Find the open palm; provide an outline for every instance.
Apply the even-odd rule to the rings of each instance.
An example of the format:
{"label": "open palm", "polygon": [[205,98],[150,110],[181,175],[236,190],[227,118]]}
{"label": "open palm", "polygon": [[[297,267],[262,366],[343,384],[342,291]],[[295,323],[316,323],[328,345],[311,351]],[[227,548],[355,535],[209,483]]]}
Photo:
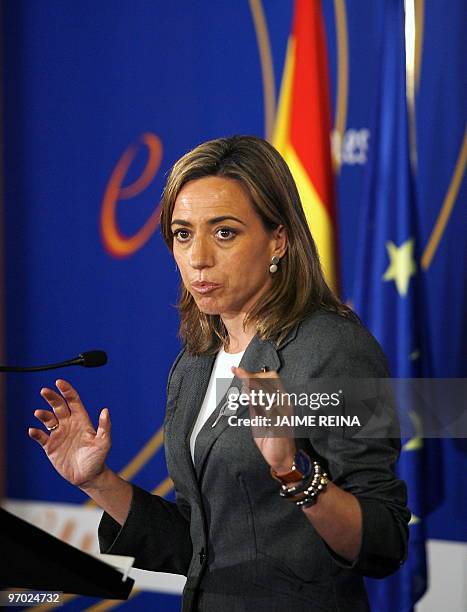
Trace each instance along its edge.
{"label": "open palm", "polygon": [[53,410],[37,410],[33,413],[49,431],[48,435],[41,429],[29,428],[29,436],[41,445],[52,464],[62,477],[74,485],[81,486],[98,476],[105,469],[105,461],[111,446],[110,421],[108,410],[104,408],[100,413],[97,431],[93,426],[88,414],[76,390],[66,380],[57,380],[56,385],[60,393],[48,388],[41,389],[41,395],[48,403]]}

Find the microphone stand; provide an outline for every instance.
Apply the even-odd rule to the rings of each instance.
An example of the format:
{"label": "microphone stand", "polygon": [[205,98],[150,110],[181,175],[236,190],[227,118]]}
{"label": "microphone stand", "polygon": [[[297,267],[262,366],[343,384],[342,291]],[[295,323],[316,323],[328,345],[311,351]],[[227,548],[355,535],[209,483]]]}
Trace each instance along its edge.
{"label": "microphone stand", "polygon": [[10,366],[0,365],[0,372],[32,372],[43,371],[65,367],[73,366],[94,367],[99,367],[105,365],[107,362],[107,356],[105,352],[100,350],[95,350],[82,353],[76,358],[57,363],[35,366],[23,367],[25,366]]}

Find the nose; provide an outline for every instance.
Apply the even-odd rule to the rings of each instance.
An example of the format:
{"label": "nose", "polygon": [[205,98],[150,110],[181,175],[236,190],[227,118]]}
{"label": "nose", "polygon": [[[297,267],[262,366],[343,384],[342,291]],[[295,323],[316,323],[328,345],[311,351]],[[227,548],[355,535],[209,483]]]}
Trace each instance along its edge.
{"label": "nose", "polygon": [[209,239],[201,236],[196,236],[193,240],[190,251],[190,264],[193,269],[201,269],[207,267],[211,267],[214,263],[214,256],[211,248],[209,244]]}

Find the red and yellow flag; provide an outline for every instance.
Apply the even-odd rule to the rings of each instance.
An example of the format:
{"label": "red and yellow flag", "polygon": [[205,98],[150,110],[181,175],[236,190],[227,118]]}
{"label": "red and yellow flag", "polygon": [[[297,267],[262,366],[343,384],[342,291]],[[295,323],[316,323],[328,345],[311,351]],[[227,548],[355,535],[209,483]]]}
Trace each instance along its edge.
{"label": "red and yellow flag", "polygon": [[334,179],[330,145],[331,123],[331,111],[327,54],[324,24],[320,0],[295,0],[295,4],[292,31],[289,38],[273,139],[273,143],[288,163],[298,188],[308,223],[317,246],[326,279],[333,290],[337,292],[338,282],[336,255],[336,214],[334,192]]}

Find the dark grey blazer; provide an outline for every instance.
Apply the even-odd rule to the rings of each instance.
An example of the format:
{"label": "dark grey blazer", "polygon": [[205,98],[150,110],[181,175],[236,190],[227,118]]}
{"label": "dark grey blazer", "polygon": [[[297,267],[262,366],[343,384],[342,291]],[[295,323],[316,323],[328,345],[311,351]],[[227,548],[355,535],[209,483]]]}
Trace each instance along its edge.
{"label": "dark grey blazer", "polygon": [[[309,452],[323,462],[334,483],[357,496],[363,515],[363,534],[361,550],[357,561],[350,564],[330,550],[314,529],[302,510],[278,495],[278,484],[270,475],[269,467],[259,451],[247,427],[229,427],[225,417],[212,429],[218,410],[209,418],[197,437],[194,468],[189,451],[190,433],[206,391],[214,361],[214,356],[193,357],[183,350],[176,359],[169,376],[165,428],[165,446],[168,471],[175,485],[176,504],[152,495],[135,486],[130,513],[122,528],[105,512],[99,528],[101,551],[135,556],[137,568],[187,575],[182,610],[196,610],[199,590],[206,592],[200,610],[214,610],[227,607],[226,611],[249,609],[358,612],[369,609],[362,576],[383,577],[397,570],[406,557],[410,513],[406,506],[406,485],[395,477],[393,469],[400,451],[400,440],[394,439],[344,438],[338,435],[302,440]],[[270,370],[277,370],[284,381],[300,381],[320,377],[387,377],[386,359],[374,338],[359,323],[319,310],[296,326],[278,349],[273,342],[253,338],[240,363],[249,371],[259,371],[264,364]]]}

